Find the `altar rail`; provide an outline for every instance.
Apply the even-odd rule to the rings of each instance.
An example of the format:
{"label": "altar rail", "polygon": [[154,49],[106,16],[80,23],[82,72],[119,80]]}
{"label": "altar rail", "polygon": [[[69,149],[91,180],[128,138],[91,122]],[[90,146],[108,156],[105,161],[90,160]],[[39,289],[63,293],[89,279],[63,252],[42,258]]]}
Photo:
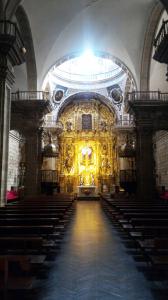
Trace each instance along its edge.
{"label": "altar rail", "polygon": [[50,100],[50,94],[49,92],[41,91],[17,91],[16,93],[12,93],[12,101],[25,100]]}
{"label": "altar rail", "polygon": [[146,100],[147,101],[168,101],[168,93],[163,93],[159,91],[136,91],[128,93],[127,94],[126,99],[129,101]]}

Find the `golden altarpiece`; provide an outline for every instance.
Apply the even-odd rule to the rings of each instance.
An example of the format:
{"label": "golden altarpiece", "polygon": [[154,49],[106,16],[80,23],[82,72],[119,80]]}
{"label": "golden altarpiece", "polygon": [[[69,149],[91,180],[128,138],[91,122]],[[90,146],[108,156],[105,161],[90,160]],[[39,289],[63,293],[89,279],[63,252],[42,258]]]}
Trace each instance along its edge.
{"label": "golden altarpiece", "polygon": [[56,168],[58,173],[60,188],[61,192],[73,192],[78,194],[79,196],[86,195],[92,196],[101,191],[110,192],[112,187],[118,183],[118,165],[117,152],[116,137],[112,130],[114,123],[114,113],[106,106],[99,101],[94,99],[92,100],[74,101],[65,107],[57,120],[63,124],[63,131],[59,137],[59,155]]}

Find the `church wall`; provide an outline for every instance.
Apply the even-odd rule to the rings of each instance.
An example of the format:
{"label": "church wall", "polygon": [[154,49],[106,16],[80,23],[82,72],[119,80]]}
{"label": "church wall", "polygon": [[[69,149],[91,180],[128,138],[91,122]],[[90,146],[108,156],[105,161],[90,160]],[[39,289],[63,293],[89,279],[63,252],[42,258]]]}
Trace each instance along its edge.
{"label": "church wall", "polygon": [[9,140],[9,148],[8,167],[8,173],[7,186],[7,190],[11,190],[11,186],[17,186],[18,184],[18,174],[20,157],[19,144],[19,134],[15,131],[10,131]]}
{"label": "church wall", "polygon": [[155,150],[155,159],[156,177],[156,184],[158,187],[165,186],[166,189],[168,189],[168,131],[158,131],[155,136],[154,138]]}
{"label": "church wall", "polygon": [[12,89],[12,92],[16,92],[18,89],[22,91],[26,91],[28,90],[27,85],[27,77],[26,68],[26,64],[24,64],[20,66],[16,66],[14,69],[15,82]]}
{"label": "church wall", "polygon": [[168,88],[166,78],[167,66],[164,64],[159,63],[153,60],[152,59],[151,65],[150,82],[150,89],[151,91],[155,91],[160,90],[162,92],[167,92]]}

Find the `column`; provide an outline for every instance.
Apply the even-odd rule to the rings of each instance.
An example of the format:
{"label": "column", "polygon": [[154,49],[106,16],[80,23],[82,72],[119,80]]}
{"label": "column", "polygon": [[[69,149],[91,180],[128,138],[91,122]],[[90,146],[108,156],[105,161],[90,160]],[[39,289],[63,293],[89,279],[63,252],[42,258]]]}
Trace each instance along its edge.
{"label": "column", "polygon": [[34,196],[40,194],[41,190],[41,165],[42,161],[41,150],[41,131],[36,128],[33,129],[28,131],[27,131],[25,135],[26,137],[26,143],[25,147],[26,155],[26,164],[25,185],[25,196],[29,197],[30,196]]}
{"label": "column", "polygon": [[148,200],[154,200],[155,194],[155,186],[154,171],[154,167],[153,146],[153,133],[152,128],[142,127],[141,128],[137,128],[137,135],[136,156],[136,163],[137,185],[137,197],[140,201],[145,199]]}
{"label": "column", "polygon": [[12,67],[10,66],[6,56],[1,54],[0,57],[0,206],[4,206],[6,203],[7,178],[8,164],[8,149],[10,124],[11,102],[11,87],[14,82],[14,76],[12,72]]}
{"label": "column", "polygon": [[13,66],[19,65],[25,62],[25,57],[23,49],[24,45],[20,35],[16,24],[7,20],[3,20],[5,21],[1,21],[0,32],[0,206],[4,206],[6,202],[6,190],[7,178],[8,156],[8,151],[9,133],[10,125],[11,103],[11,87],[14,82]]}

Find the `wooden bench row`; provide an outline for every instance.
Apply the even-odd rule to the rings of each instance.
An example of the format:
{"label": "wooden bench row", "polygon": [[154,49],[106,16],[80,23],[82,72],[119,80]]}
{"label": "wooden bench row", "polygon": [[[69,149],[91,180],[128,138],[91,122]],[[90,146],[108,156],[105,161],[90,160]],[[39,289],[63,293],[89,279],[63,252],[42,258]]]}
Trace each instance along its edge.
{"label": "wooden bench row", "polygon": [[[66,199],[61,199],[56,203],[50,199],[47,204],[47,199],[43,200],[35,198],[30,201],[27,200],[16,204],[9,204],[5,207],[0,209],[0,289],[4,287],[4,294],[6,294],[9,289],[22,288],[30,288],[34,277],[31,273],[33,263],[33,265],[43,264],[47,256],[56,254],[60,245],[60,241],[65,230],[67,222],[68,222],[75,207],[73,199],[68,199],[66,195]],[[18,276],[10,272],[10,267],[13,262],[18,263],[21,269],[21,276]],[[22,277],[22,273],[26,274]]]}
{"label": "wooden bench row", "polygon": [[116,224],[120,230],[127,233],[128,237],[135,242],[135,248],[140,250],[146,260],[152,264],[156,268],[168,268],[168,203],[154,202],[141,202],[131,201],[123,199],[116,200],[104,197],[101,198],[102,207],[114,224]]}

